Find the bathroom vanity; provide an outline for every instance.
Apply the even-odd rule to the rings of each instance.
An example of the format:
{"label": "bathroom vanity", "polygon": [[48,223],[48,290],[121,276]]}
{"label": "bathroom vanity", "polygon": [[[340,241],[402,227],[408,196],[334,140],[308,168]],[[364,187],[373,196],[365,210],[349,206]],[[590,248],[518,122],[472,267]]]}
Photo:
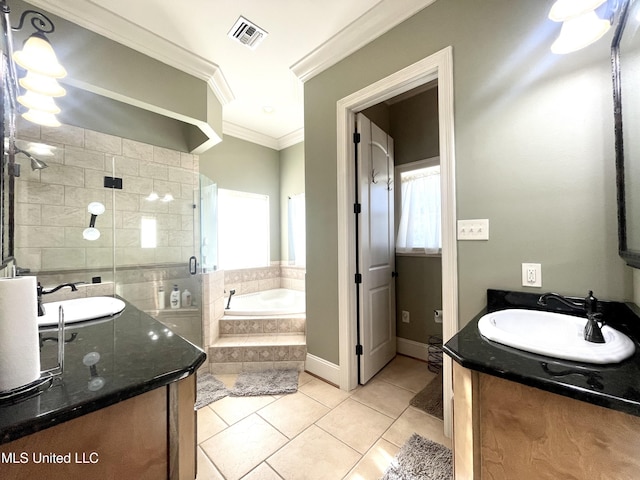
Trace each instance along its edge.
{"label": "bathroom vanity", "polygon": [[[617,364],[598,365],[556,359],[519,350],[490,341],[481,336],[477,327],[478,321],[485,313],[511,308],[543,309],[535,303],[539,295],[489,289],[487,310],[482,311],[444,346],[444,350],[453,360],[455,478],[467,480],[588,479],[634,480],[640,478],[640,352],[638,346],[640,319],[636,305],[601,301],[601,308],[606,322],[632,339],[637,347],[633,356]],[[568,312],[563,306],[546,310]]]}
{"label": "bathroom vanity", "polygon": [[[38,395],[10,403],[0,402],[0,476],[3,480],[43,478],[50,479],[195,479],[196,470],[196,414],[194,410],[196,390],[194,373],[207,357],[204,352],[129,303],[117,316],[69,325],[65,328],[64,374]],[[55,367],[57,352],[57,329],[40,329],[42,368]]]}

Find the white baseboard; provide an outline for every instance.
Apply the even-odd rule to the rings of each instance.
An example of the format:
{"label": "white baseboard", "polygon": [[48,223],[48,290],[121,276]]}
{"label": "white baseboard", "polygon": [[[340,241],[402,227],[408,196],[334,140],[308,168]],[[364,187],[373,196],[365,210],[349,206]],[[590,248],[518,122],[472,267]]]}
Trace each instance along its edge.
{"label": "white baseboard", "polygon": [[314,355],[307,353],[305,365],[305,370],[312,374],[321,378],[333,384],[338,385],[340,384],[340,369],[339,365],[334,364]]}
{"label": "white baseboard", "polygon": [[422,360],[427,361],[428,359],[428,348],[427,344],[417,342],[402,338],[398,337],[396,338],[397,348],[397,353],[405,355]]}

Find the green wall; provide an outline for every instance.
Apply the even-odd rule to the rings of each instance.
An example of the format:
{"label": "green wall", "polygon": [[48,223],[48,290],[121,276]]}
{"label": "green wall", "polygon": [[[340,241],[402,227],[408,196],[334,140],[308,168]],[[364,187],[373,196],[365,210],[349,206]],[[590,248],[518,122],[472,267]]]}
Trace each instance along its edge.
{"label": "green wall", "polygon": [[221,143],[200,155],[200,173],[208,177],[216,183],[219,188],[268,195],[270,212],[270,261],[280,261],[280,177],[279,152],[273,149],[226,135]]}
{"label": "green wall", "polygon": [[281,261],[289,261],[288,214],[288,198],[296,194],[304,193],[305,189],[304,150],[304,143],[301,142],[280,151],[280,203],[281,227],[280,231],[281,247]]}
{"label": "green wall", "polygon": [[[337,219],[336,186],[336,101],[450,45],[453,53],[457,219],[490,218],[490,240],[485,242],[458,242],[459,321],[462,326],[485,306],[487,288],[503,288],[536,292],[556,291],[566,294],[583,295],[591,288],[601,299],[627,299],[631,297],[631,273],[617,253],[614,153],[609,46],[612,34],[578,53],[556,57],[549,49],[561,27],[546,18],[552,1],[462,0],[438,1],[305,84],[305,154],[307,213],[307,254],[307,340],[309,353],[338,364]],[[543,289],[520,287],[522,262],[542,263]]]}
{"label": "green wall", "polygon": [[[55,100],[63,111],[59,118],[67,124],[187,152],[202,153],[196,150],[210,145],[209,138],[222,137],[222,106],[205,80],[193,76],[39,8],[35,10],[45,12],[55,25],[55,31],[48,35],[60,62],[69,74],[59,82],[68,90],[68,95]],[[10,4],[12,24],[17,24],[23,11],[34,7],[21,0],[12,0]],[[24,40],[34,31],[27,22],[23,30],[13,33],[15,49],[19,49]]]}

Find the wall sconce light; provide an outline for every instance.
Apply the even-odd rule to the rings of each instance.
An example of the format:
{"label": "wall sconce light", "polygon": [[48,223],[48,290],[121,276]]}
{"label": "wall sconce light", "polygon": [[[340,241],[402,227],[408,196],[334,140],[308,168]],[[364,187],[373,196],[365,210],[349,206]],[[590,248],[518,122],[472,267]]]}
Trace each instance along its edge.
{"label": "wall sconce light", "polygon": [[549,13],[549,18],[553,21],[563,23],[560,34],[551,47],[552,52],[558,54],[565,54],[579,50],[595,42],[603,36],[611,27],[613,16],[609,8],[606,12],[606,18],[601,18],[595,11],[608,1],[606,0],[556,0]]}
{"label": "wall sconce light", "polygon": [[90,241],[94,241],[100,238],[100,232],[96,227],[95,229],[95,224],[97,217],[105,212],[105,207],[102,203],[98,202],[91,202],[88,206],[88,211],[91,215],[89,227],[83,230],[83,239]]}
{"label": "wall sconce light", "polygon": [[[4,14],[4,27],[8,52],[11,95],[28,110],[21,115],[28,121],[42,125],[54,127],[61,126],[55,115],[61,112],[52,97],[61,97],[67,93],[59,84],[56,80],[65,77],[67,73],[63,66],[59,63],[56,55],[45,34],[54,33],[55,27],[49,18],[42,13],[34,10],[26,10],[22,13],[18,26],[14,27],[10,26],[9,9],[4,0],[0,3]],[[24,42],[22,50],[14,51],[11,31],[18,31],[22,29],[28,16],[31,16],[30,24],[36,31]],[[26,70],[26,75],[17,81],[16,64]],[[18,84],[27,91],[24,95],[17,95]]]}

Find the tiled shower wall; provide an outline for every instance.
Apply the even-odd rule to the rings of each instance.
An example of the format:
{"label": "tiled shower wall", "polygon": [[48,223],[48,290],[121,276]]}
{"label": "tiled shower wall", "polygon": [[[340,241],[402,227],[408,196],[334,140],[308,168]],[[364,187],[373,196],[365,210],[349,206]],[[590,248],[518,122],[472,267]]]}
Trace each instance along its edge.
{"label": "tiled shower wall", "polygon": [[[185,263],[194,252],[194,240],[199,234],[194,223],[194,193],[198,188],[199,161],[197,156],[67,125],[57,128],[31,126],[19,124],[20,139],[43,143],[57,147],[53,156],[40,157],[50,166],[43,170],[30,171],[28,158],[18,154],[16,160],[23,165],[16,187],[16,256],[19,266],[29,268],[33,271],[51,271],[113,267],[115,243],[115,266],[150,265],[172,263]],[[92,243],[83,239],[82,233],[89,223],[88,203],[96,201],[103,203],[107,211],[97,218],[96,226],[101,232],[100,238]],[[155,218],[157,223],[157,248],[141,248],[141,222],[142,218]],[[104,188],[104,176],[115,176],[123,179],[123,190]],[[171,194],[175,200],[167,202],[146,200],[151,191],[161,196]]]}

